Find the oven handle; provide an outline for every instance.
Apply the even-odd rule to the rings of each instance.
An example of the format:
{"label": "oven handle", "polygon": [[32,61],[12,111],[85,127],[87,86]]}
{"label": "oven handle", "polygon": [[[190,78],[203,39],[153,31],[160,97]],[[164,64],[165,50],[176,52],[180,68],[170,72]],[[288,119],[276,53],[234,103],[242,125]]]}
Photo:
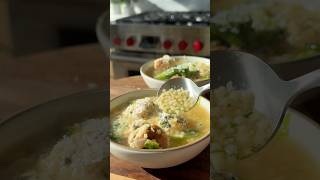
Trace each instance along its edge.
{"label": "oven handle", "polygon": [[160,56],[158,55],[151,55],[149,56],[144,53],[143,52],[143,56],[138,54],[127,53],[111,52],[110,55],[110,60],[122,61],[126,62],[141,63],[143,64],[144,63],[151,60],[155,59]]}

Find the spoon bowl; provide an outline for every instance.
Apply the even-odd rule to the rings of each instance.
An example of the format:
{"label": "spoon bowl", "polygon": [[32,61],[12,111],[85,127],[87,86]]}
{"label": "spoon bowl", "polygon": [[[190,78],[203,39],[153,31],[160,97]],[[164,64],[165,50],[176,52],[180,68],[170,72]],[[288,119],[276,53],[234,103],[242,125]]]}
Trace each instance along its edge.
{"label": "spoon bowl", "polygon": [[199,99],[200,95],[204,93],[206,91],[210,89],[210,83],[200,87],[195,84],[191,79],[182,77],[177,77],[179,78],[176,78],[169,80],[161,86],[157,93],[158,98],[161,94],[161,93],[170,89],[180,89],[187,90],[189,93],[189,95],[192,99],[193,106],[191,107],[194,107]]}

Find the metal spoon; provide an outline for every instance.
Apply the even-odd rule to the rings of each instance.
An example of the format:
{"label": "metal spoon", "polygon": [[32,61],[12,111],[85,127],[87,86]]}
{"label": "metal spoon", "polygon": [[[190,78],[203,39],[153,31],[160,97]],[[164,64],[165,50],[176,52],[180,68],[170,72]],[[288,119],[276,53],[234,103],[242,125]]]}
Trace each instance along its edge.
{"label": "metal spoon", "polygon": [[[213,66],[212,71],[214,75],[213,82],[214,88],[221,86],[225,86],[228,82],[232,82],[236,89],[240,89],[247,90],[254,94],[255,100],[254,109],[262,113],[271,121],[272,127],[272,132],[265,143],[260,145],[259,147],[255,147],[255,151],[254,153],[259,151],[272,140],[280,126],[289,104],[300,94],[313,88],[320,87],[320,70],[316,70],[301,77],[288,81],[281,80],[271,68],[271,67],[259,58],[253,55],[247,53],[236,51],[219,51],[212,53]],[[253,154],[244,154],[238,159],[245,159]]]}
{"label": "metal spoon", "polygon": [[193,108],[195,104],[196,104],[199,98],[205,91],[210,90],[210,83],[207,84],[200,87],[195,84],[191,79],[182,77],[178,77],[178,78],[171,79],[165,82],[160,88],[157,93],[158,97],[159,97],[164,90],[175,89],[181,89],[181,88],[188,91],[190,96],[191,97],[193,101]]}

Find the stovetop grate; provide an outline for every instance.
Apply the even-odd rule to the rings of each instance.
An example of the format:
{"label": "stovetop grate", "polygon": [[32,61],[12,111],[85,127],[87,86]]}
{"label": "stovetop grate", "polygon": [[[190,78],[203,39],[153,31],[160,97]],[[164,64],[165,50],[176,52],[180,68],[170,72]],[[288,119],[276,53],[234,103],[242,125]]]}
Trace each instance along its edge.
{"label": "stovetop grate", "polygon": [[122,23],[129,24],[133,23],[134,24],[145,24],[164,25],[173,25],[190,26],[194,26],[205,25],[206,26],[210,24],[210,12],[208,11],[204,11],[182,12],[170,12],[158,11],[154,11],[152,12],[148,12],[125,18],[117,20],[116,23],[120,24]]}

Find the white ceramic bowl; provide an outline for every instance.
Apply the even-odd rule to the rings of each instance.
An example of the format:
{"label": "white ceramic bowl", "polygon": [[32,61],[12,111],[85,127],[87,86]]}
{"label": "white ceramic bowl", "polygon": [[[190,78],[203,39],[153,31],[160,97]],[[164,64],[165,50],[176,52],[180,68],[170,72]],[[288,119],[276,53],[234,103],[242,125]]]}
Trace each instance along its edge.
{"label": "white ceramic bowl", "polygon": [[[118,158],[126,161],[133,164],[146,168],[165,168],[175,166],[185,162],[195,157],[207,147],[209,143],[210,139],[209,133],[200,139],[195,142],[186,145],[173,148],[163,149],[150,150],[144,149],[134,149],[127,146],[122,145],[110,140],[110,150],[111,154]],[[110,107],[110,111],[120,105],[127,103],[128,101],[149,96],[152,96],[156,95],[156,90],[141,90],[127,93],[111,100]],[[204,98],[199,98],[200,105],[204,107],[210,113],[210,102]]]}
{"label": "white ceramic bowl", "polygon": [[[153,78],[150,74],[153,70],[153,66],[154,60],[150,61],[149,61],[142,65],[140,69],[140,73],[148,87],[156,89],[158,89],[162,86],[161,85],[165,83],[167,81],[160,80]],[[186,61],[187,62],[196,62],[200,61],[202,62],[210,65],[210,59],[202,57],[192,56],[172,56],[173,58],[182,59]],[[206,84],[211,80],[210,79],[206,80],[196,81],[195,83],[200,86]]]}

